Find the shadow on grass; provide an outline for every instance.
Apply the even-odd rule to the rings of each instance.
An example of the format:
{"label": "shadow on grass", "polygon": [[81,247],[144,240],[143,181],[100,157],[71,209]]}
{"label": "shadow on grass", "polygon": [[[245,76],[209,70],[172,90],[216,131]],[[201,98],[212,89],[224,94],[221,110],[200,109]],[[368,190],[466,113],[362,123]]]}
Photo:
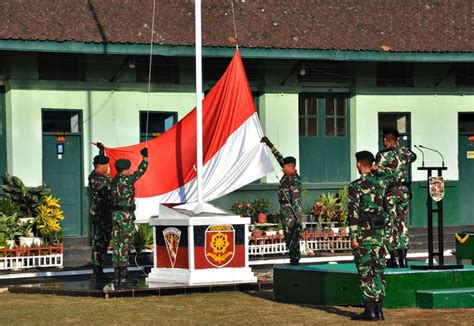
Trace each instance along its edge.
{"label": "shadow on grass", "polygon": [[[313,309],[340,316],[350,318],[358,315],[359,313],[346,310],[337,306],[321,306],[305,304],[291,303],[282,303],[285,304],[292,305],[304,308]],[[261,291],[254,291],[244,292],[248,295],[257,298],[269,301],[274,301],[273,296],[273,290],[263,290]]]}

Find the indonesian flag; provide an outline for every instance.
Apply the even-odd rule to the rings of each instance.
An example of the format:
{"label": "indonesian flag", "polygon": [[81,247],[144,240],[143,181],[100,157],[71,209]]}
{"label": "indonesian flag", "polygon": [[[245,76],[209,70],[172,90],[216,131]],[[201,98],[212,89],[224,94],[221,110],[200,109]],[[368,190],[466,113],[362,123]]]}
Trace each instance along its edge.
{"label": "indonesian flag", "polygon": [[[273,168],[264,144],[259,142],[263,134],[256,111],[253,97],[246,76],[239,51],[237,51],[224,74],[203,100],[203,200],[207,202],[227,194],[268,174]],[[184,203],[197,201],[196,158],[196,109],[194,109],[170,129],[158,137],[136,145],[114,148],[105,148],[110,160],[111,175],[117,174],[113,163],[118,159],[125,158],[132,162],[131,170],[136,170],[142,158],[139,152],[146,145],[149,150],[149,165],[145,174],[135,183],[137,208],[136,212],[137,222],[146,222],[151,217],[159,214],[158,209],[159,203]]]}

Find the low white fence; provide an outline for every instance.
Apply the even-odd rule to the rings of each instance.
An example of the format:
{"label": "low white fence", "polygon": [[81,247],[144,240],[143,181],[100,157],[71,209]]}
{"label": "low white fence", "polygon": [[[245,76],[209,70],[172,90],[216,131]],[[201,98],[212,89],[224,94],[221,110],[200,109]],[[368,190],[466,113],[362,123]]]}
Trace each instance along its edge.
{"label": "low white fence", "polygon": [[13,249],[0,249],[0,270],[14,270],[34,268],[45,267],[56,267],[63,268],[63,253],[64,249],[63,246],[54,247],[53,245],[49,247],[27,248],[21,247]]}
{"label": "low white fence", "polygon": [[[309,255],[314,254],[319,251],[327,251],[331,252],[342,251],[351,251],[350,240],[347,234],[343,231],[338,232],[326,231],[303,231],[300,236],[300,250],[302,255]],[[264,235],[260,236],[250,236],[249,243],[249,255],[258,256],[258,255],[279,254],[284,254],[288,252],[283,235],[273,235],[269,236]]]}

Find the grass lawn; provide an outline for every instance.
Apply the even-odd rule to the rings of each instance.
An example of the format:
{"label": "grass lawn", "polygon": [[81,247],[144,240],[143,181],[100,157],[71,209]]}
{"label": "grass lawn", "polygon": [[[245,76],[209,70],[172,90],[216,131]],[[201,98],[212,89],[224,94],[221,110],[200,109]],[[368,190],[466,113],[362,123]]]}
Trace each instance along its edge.
{"label": "grass lawn", "polygon": [[[45,295],[12,294],[7,292],[0,293],[0,325],[23,325],[94,324],[141,324],[162,324],[169,325],[206,324],[229,325],[235,324],[274,325],[284,325],[337,324],[350,322],[350,317],[363,310],[359,307],[342,307],[283,304],[272,301],[272,291],[255,293],[227,292],[208,294],[196,294],[156,297],[100,299]],[[474,323],[474,309],[440,310],[400,309],[385,310],[386,324],[427,325],[454,324],[458,325]]]}

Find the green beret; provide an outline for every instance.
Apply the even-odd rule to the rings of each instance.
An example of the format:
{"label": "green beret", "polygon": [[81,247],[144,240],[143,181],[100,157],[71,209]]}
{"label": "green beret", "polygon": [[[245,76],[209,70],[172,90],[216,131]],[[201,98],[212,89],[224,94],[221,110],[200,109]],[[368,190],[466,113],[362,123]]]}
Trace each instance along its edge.
{"label": "green beret", "polygon": [[130,160],[126,159],[118,159],[115,163],[115,167],[119,172],[125,170],[129,169],[131,167],[131,163]]}
{"label": "green beret", "polygon": [[364,161],[364,160],[369,162],[372,164],[375,160],[374,156],[371,152],[367,151],[360,151],[355,154],[355,156],[357,161],[359,162]]}
{"label": "green beret", "polygon": [[385,127],[387,128],[383,128],[383,135],[392,135],[397,138],[400,136],[399,132],[396,128],[390,127]]}
{"label": "green beret", "polygon": [[96,155],[93,160],[93,163],[96,164],[108,164],[109,162],[109,158],[107,156],[101,155]]}
{"label": "green beret", "polygon": [[292,163],[296,164],[296,158],[291,156],[287,156],[289,157],[285,157],[283,160],[283,165],[284,165]]}

